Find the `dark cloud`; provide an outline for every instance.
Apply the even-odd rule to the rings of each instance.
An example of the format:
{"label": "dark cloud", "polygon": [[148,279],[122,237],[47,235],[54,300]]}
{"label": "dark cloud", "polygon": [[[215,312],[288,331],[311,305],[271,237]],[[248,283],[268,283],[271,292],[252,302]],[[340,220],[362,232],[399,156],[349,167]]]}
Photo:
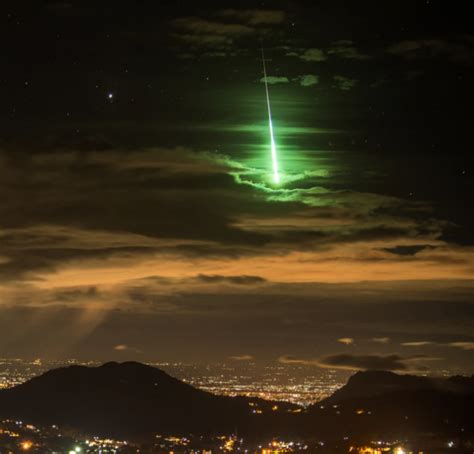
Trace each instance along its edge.
{"label": "dark cloud", "polygon": [[[223,48],[230,47],[233,43],[233,38],[223,35],[215,34],[217,35],[203,34],[181,34],[176,36],[185,43],[198,46],[207,46],[212,47]],[[206,56],[213,56],[213,53],[206,52]],[[182,56],[186,56],[190,54],[182,54]],[[223,54],[227,56],[227,53]],[[220,54],[217,56],[221,56]]]}
{"label": "dark cloud", "polygon": [[344,91],[346,91],[350,90],[355,87],[358,81],[355,79],[340,75],[334,75],[333,79],[335,83],[334,87]]}
{"label": "dark cloud", "polygon": [[254,33],[254,28],[239,24],[233,24],[209,21],[198,17],[184,17],[173,20],[173,25],[178,28],[202,36],[223,36],[234,37],[245,36]]}
{"label": "dark cloud", "polygon": [[[321,62],[327,60],[328,57],[322,49],[314,48],[310,48],[305,50],[300,54],[295,54],[302,60],[308,62]],[[292,54],[286,53],[288,54],[286,55],[294,55]]]}
{"label": "dark cloud", "polygon": [[[266,33],[265,27],[278,25],[286,21],[286,13],[281,10],[243,9],[224,9],[218,11],[209,18],[194,16],[176,18],[171,23],[175,31],[173,35],[177,40],[196,48],[200,50],[203,57],[216,58],[227,56],[235,56],[243,52],[237,46],[236,41],[250,37],[258,33]],[[192,58],[194,54],[181,50],[180,56],[186,58]]]}
{"label": "dark cloud", "polygon": [[332,43],[330,48],[327,49],[327,54],[333,56],[345,59],[360,60],[368,60],[372,57],[360,51],[355,47],[353,42],[349,40],[340,40]]}
{"label": "dark cloud", "polygon": [[[12,1],[4,29],[8,37],[0,85],[3,109],[0,113],[0,348],[2,355],[97,355],[133,355],[136,347],[144,357],[223,359],[248,355],[268,360],[281,352],[293,352],[293,361],[314,357],[314,345],[318,346],[317,358],[340,352],[386,354],[390,346],[427,341],[410,347],[446,355],[444,366],[468,368],[472,345],[474,256],[471,167],[472,54],[471,17],[460,5],[438,9],[432,2],[424,6],[422,23],[397,5],[331,5],[287,3],[284,9],[249,9],[242,3],[147,2],[85,5],[75,1],[47,1],[32,10]],[[269,73],[286,81],[270,90],[282,184],[272,184],[267,115],[262,76],[260,37],[264,44]],[[410,369],[420,359],[392,358]]]}
{"label": "dark cloud", "polygon": [[369,60],[373,57],[367,54],[362,52],[355,47],[353,42],[349,40],[341,40],[333,42],[328,48],[316,48],[316,47],[304,49],[292,49],[290,48],[286,49],[286,55],[296,57],[305,62],[320,62],[328,60],[328,58],[333,57],[344,59],[358,61]]}
{"label": "dark cloud", "polygon": [[466,64],[472,65],[474,62],[474,41],[472,36],[461,36],[457,40],[433,39],[407,40],[388,46],[387,52],[394,55],[400,56],[407,59],[445,58],[455,63]]}
{"label": "dark cloud", "polygon": [[240,20],[252,26],[259,25],[275,25],[283,23],[286,18],[286,12],[282,10],[267,10],[257,9],[247,10],[225,9],[218,12],[217,15],[223,17]]}
{"label": "dark cloud", "polygon": [[[453,300],[448,282],[433,289],[430,283],[406,283],[312,284],[221,285],[215,282],[208,283],[195,279],[154,278],[124,281],[118,286],[102,285],[88,298],[89,287],[77,289],[75,302],[70,287],[62,289],[15,288],[15,294],[2,293],[0,331],[10,342],[2,344],[2,353],[22,350],[26,336],[32,342],[26,351],[41,357],[47,352],[41,350],[48,343],[43,332],[49,332],[51,341],[60,342],[66,349],[65,357],[87,351],[87,346],[96,345],[97,349],[88,351],[95,357],[107,359],[113,345],[123,344],[143,350],[143,359],[152,360],[164,356],[172,360],[177,353],[190,360],[197,353],[209,357],[209,346],[217,344],[210,357],[222,360],[231,355],[240,356],[249,351],[255,358],[267,360],[275,356],[275,352],[294,352],[294,359],[307,361],[314,357],[314,345],[321,353],[337,348],[336,338],[349,335],[357,340],[357,346],[346,347],[340,344],[339,349],[379,348],[385,351],[387,344],[364,343],[364,339],[379,336],[382,329],[392,340],[391,345],[407,339],[417,339],[417,333],[424,332],[426,336],[444,342],[472,342],[472,296],[466,295]],[[441,346],[443,355],[465,363],[470,352],[459,348]],[[67,329],[63,333],[56,328],[63,325],[73,330],[82,341],[76,342],[77,337],[69,339]],[[67,293],[68,299],[61,302],[54,299],[54,294]],[[424,360],[413,360],[409,369],[418,369]],[[320,356],[310,364],[320,367]],[[443,366],[456,363],[452,359]],[[400,355],[409,359],[413,355]]]}
{"label": "dark cloud", "polygon": [[99,290],[95,287],[89,287],[87,288],[71,289],[61,290],[54,293],[53,300],[59,303],[66,303],[70,301],[76,302],[81,300],[87,303],[92,299],[99,297]]}
{"label": "dark cloud", "polygon": [[409,369],[416,368],[413,364],[413,360],[429,360],[430,358],[423,356],[419,356],[403,357],[397,354],[387,355],[360,355],[341,354],[337,355],[331,355],[321,358],[318,362],[323,367],[330,367],[354,370],[376,370],[399,371],[403,371]]}
{"label": "dark cloud", "polygon": [[[172,21],[172,25],[176,30],[174,35],[178,40],[196,47],[210,49],[214,48],[231,50],[234,45],[236,39],[250,36],[256,33],[256,29],[252,26],[241,23],[228,23],[205,19],[198,17],[181,17]],[[208,50],[207,55],[210,56]]]}
{"label": "dark cloud", "polygon": [[432,246],[426,245],[418,245],[404,246],[400,245],[392,248],[387,248],[385,249],[386,251],[397,255],[406,256],[410,256],[415,255],[419,252],[423,250],[428,248],[432,248]]}
{"label": "dark cloud", "polygon": [[262,284],[267,281],[261,277],[257,276],[248,276],[244,275],[240,276],[229,276],[209,275],[199,274],[196,279],[199,281],[209,284],[221,284],[244,285],[255,285]]}
{"label": "dark cloud", "polygon": [[294,80],[298,81],[300,85],[304,87],[308,87],[316,85],[319,83],[319,78],[317,75],[309,74],[305,74],[297,77]]}
{"label": "dark cloud", "polygon": [[429,341],[423,340],[425,341],[413,341],[405,342],[401,343],[402,346],[409,347],[422,347],[431,346],[452,347],[467,351],[474,350],[474,341],[454,341],[445,343],[441,342]]}
{"label": "dark cloud", "polygon": [[[268,257],[298,251],[325,251],[334,253],[319,256],[320,263],[337,258],[339,245],[357,245],[364,241],[373,242],[373,249],[387,254],[356,254],[352,260],[366,262],[395,260],[397,255],[393,253],[402,238],[409,244],[412,237],[435,245],[443,224],[410,219],[418,205],[407,210],[407,217],[394,217],[389,211],[399,212],[411,203],[392,197],[345,190],[332,190],[321,187],[298,188],[296,174],[294,187],[273,189],[261,183],[244,182],[243,178],[262,179],[262,170],[244,165],[219,153],[195,152],[185,147],[122,150],[118,149],[45,151],[36,153],[32,156],[19,152],[0,155],[1,189],[10,196],[0,210],[4,225],[0,231],[3,246],[0,273],[5,281],[20,278],[35,279],[65,267],[86,265],[99,261],[117,266],[127,263],[134,264],[167,254],[179,259],[192,257],[211,258]],[[429,260],[441,264],[468,265],[468,257],[457,256],[455,251],[438,247]],[[41,207],[32,201],[36,198],[42,199]],[[16,181],[25,181],[20,187]]]}
{"label": "dark cloud", "polygon": [[341,354],[336,355],[331,355],[318,359],[307,359],[291,356],[284,356],[279,358],[279,362],[284,364],[313,365],[321,367],[327,367],[354,370],[378,370],[401,371],[408,369],[406,362],[414,358],[404,358],[397,354],[389,355],[363,355]]}

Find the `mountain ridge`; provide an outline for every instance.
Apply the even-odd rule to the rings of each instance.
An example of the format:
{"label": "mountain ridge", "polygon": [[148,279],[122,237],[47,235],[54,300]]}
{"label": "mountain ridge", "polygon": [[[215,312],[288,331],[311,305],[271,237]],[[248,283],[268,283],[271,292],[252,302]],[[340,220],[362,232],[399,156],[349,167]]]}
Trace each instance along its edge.
{"label": "mountain ridge", "polygon": [[405,421],[409,418],[412,430],[456,431],[461,425],[465,430],[474,432],[468,409],[474,405],[474,377],[433,378],[398,374],[382,371],[368,371],[355,373],[345,385],[328,398],[303,410],[292,404],[240,397],[219,396],[193,387],[154,367],[136,362],[108,362],[96,367],[75,365],[51,370],[13,388],[0,391],[0,417],[19,418],[39,424],[54,424],[86,434],[101,435],[133,439],[148,439],[156,434],[218,434],[239,432],[248,435],[290,435],[305,436],[317,434],[337,438],[342,424],[346,432],[373,434],[406,429]]}
{"label": "mountain ridge", "polygon": [[451,392],[456,393],[474,393],[474,376],[433,377],[421,376],[405,374],[397,374],[391,371],[375,370],[370,370],[366,371],[359,371],[350,377],[346,385],[336,391],[329,397],[322,401],[326,404],[336,404],[341,401],[352,400],[358,398],[372,398],[380,395],[403,391],[406,392],[420,390],[434,390]]}
{"label": "mountain ridge", "polygon": [[[109,362],[96,367],[74,365],[51,370],[13,388],[0,391],[0,417],[18,417],[38,423],[62,425],[85,432],[118,436],[138,437],[155,433],[181,433],[198,432],[207,433],[231,432],[237,427],[250,430],[255,416],[249,402],[257,403],[268,411],[275,403],[258,399],[220,396],[198,389],[175,378],[157,368],[135,362],[116,363]],[[293,408],[293,404],[284,404],[287,408]]]}

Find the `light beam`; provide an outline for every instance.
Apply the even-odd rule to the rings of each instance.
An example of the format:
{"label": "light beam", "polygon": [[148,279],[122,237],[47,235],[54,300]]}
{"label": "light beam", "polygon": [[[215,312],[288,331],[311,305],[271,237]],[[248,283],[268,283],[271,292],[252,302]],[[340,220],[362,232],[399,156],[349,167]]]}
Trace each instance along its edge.
{"label": "light beam", "polygon": [[270,135],[271,153],[273,172],[273,179],[276,184],[280,184],[280,176],[279,171],[277,151],[274,136],[271,109],[268,86],[266,66],[263,45],[261,49],[262,53],[262,57],[264,78],[265,87],[268,112],[269,129]]}

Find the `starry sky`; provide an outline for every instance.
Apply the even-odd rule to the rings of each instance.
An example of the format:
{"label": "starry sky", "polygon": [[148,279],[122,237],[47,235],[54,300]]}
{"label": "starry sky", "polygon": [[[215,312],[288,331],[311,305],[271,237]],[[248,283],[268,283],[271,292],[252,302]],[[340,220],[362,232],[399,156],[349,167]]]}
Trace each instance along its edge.
{"label": "starry sky", "polygon": [[[115,360],[220,361],[283,362],[353,370],[371,368],[416,372],[448,370],[473,373],[474,342],[474,245],[472,124],[474,44],[470,17],[464,5],[438,1],[159,1],[21,1],[2,2],[0,22],[3,47],[0,91],[0,356]],[[273,184],[261,45],[264,49],[282,183]]]}

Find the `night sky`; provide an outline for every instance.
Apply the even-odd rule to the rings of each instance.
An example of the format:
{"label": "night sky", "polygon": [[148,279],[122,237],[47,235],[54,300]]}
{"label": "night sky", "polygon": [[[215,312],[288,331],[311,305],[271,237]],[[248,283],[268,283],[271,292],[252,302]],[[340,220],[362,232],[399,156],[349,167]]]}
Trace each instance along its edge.
{"label": "night sky", "polygon": [[[415,372],[450,370],[474,373],[474,244],[472,127],[474,48],[471,16],[463,2],[421,1],[224,1],[18,1],[3,1],[0,10],[2,49],[0,96],[0,356],[115,360],[228,361],[279,362],[351,369],[378,368]],[[282,182],[274,185],[260,45],[264,45],[270,95]]]}

